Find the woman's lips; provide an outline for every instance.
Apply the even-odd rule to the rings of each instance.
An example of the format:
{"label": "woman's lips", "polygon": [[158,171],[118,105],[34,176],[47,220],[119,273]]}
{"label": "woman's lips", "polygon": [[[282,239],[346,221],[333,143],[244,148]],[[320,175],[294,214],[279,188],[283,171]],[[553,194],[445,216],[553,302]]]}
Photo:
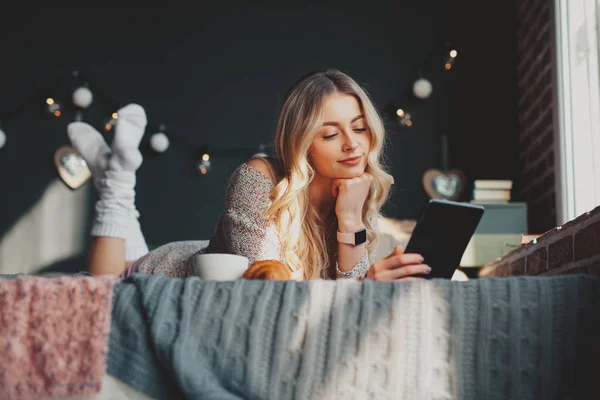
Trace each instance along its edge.
{"label": "woman's lips", "polygon": [[358,156],[349,158],[342,160],[338,161],[341,163],[348,166],[355,166],[361,163],[363,156],[361,155],[362,156]]}

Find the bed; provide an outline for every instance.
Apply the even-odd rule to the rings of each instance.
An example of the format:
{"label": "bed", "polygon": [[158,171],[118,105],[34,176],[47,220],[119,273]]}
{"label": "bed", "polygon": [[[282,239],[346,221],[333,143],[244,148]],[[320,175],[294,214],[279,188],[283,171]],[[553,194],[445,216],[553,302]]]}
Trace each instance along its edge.
{"label": "bed", "polygon": [[136,274],[125,279],[79,275],[55,277],[4,275],[0,281],[0,347],[4,357],[0,359],[0,399],[44,398],[143,399],[215,398],[222,399],[306,399],[367,398],[388,399],[597,398],[594,369],[600,354],[597,337],[600,333],[600,278],[589,276],[487,278],[461,282],[444,280],[386,283],[367,281],[250,281],[212,282],[193,277],[183,280],[157,275]]}

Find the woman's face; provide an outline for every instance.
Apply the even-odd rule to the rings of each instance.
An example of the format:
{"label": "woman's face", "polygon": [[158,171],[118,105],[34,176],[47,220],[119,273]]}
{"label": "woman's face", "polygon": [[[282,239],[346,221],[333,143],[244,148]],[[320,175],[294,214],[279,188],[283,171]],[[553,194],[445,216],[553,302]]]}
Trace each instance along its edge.
{"label": "woman's face", "polygon": [[324,106],[324,123],[314,139],[309,151],[312,164],[318,176],[331,179],[347,179],[361,176],[365,171],[370,148],[371,134],[360,106],[356,98],[350,95],[339,93],[334,93],[326,98]]}

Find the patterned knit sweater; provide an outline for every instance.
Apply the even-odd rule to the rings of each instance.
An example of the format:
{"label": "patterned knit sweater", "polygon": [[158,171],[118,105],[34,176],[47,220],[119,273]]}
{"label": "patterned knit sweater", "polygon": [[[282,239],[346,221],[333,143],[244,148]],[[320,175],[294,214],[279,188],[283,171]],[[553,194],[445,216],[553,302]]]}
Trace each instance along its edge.
{"label": "patterned knit sweater", "polygon": [[[121,276],[126,277],[135,272],[142,272],[150,274],[162,274],[172,277],[185,278],[193,275],[192,261],[194,255],[200,252],[238,254],[247,257],[250,265],[257,260],[272,259],[284,261],[280,249],[280,242],[274,227],[269,225],[267,219],[267,212],[270,206],[273,184],[269,178],[244,162],[234,172],[229,180],[226,192],[224,208],[208,246],[206,241],[188,241],[169,243],[154,250],[133,263]],[[374,254],[365,253],[353,269],[353,277],[361,277],[374,261]],[[331,259],[337,259],[337,243],[335,235],[329,235],[327,244]],[[334,278],[336,273],[330,272],[329,277]],[[302,271],[294,275],[302,277]]]}

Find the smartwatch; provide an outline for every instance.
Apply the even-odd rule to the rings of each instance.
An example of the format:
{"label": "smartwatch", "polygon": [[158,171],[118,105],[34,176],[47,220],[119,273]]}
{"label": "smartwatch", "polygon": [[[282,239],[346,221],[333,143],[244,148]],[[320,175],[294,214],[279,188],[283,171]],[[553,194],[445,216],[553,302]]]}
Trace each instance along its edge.
{"label": "smartwatch", "polygon": [[367,239],[366,230],[364,227],[354,232],[348,233],[337,232],[337,238],[338,242],[348,244],[355,245],[359,245],[365,243]]}

